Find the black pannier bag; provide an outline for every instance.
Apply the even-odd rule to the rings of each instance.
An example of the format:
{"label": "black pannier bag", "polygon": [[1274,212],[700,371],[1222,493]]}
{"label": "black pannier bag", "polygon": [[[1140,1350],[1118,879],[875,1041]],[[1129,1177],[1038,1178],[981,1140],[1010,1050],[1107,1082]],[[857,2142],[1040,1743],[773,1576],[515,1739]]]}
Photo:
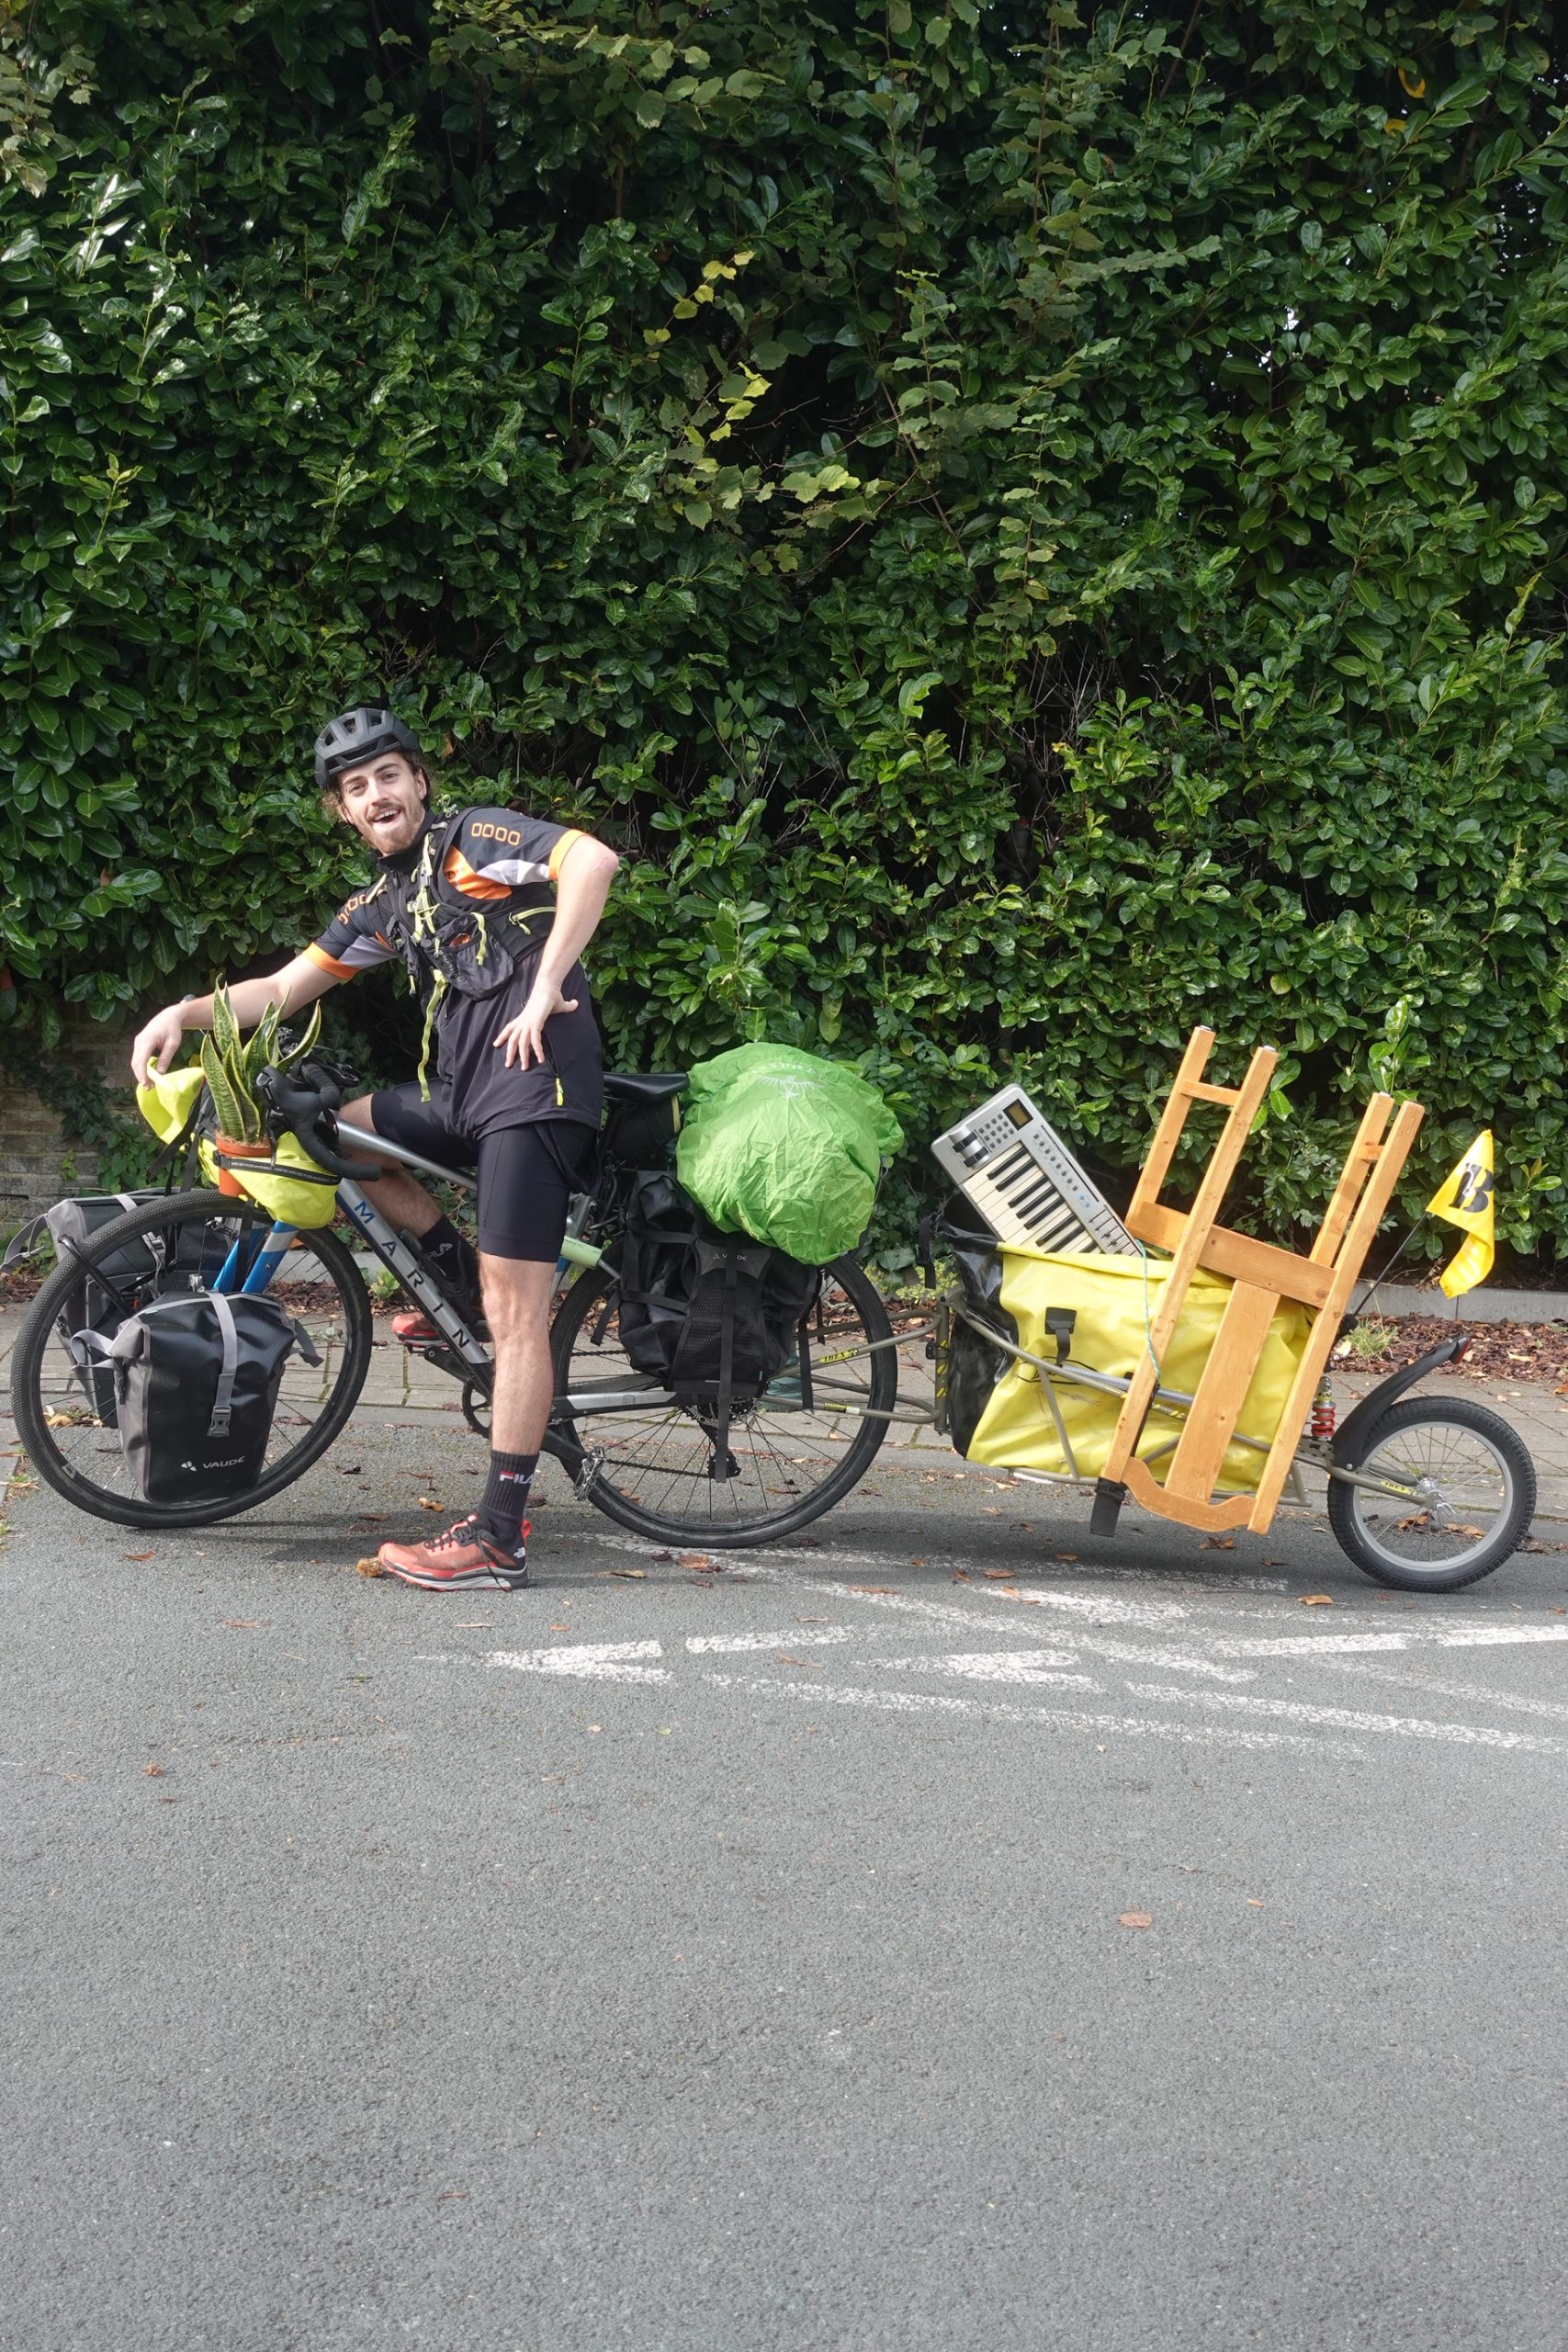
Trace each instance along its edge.
{"label": "black pannier bag", "polygon": [[633,1368],[663,1383],[683,1401],[712,1406],[727,1391],[726,1401],[753,1402],[795,1355],[797,1329],[818,1297],[820,1272],[746,1238],[721,1235],[706,1221],[671,1175],[646,1170],[635,1179],[622,1242],[619,1326],[622,1343]]}
{"label": "black pannier bag", "polygon": [[[85,1332],[112,1338],[125,1312],[109,1290],[85,1269],[55,1324],[94,1415],[110,1427],[116,1422],[113,1374],[85,1340]],[[74,1251],[87,1248],[94,1234],[135,1208],[164,1196],[160,1190],[68,1198],[53,1204],[16,1235],[0,1264],[4,1272],[31,1253],[46,1230],[52,1240],[58,1263],[63,1267],[77,1261]],[[162,1271],[164,1250],[161,1237],[142,1237],[116,1250],[102,1261],[99,1270],[109,1282],[128,1293]]]}
{"label": "black pannier bag", "polygon": [[956,1452],[964,1455],[994,1388],[1017,1359],[994,1343],[975,1324],[984,1325],[1015,1347],[1019,1344],[1013,1317],[1001,1306],[1002,1261],[993,1237],[964,1233],[939,1222],[939,1246],[955,1265],[963,1305],[970,1322],[953,1311],[946,1356],[946,1407],[949,1433]]}
{"label": "black pannier bag", "polygon": [[97,1340],[92,1350],[113,1370],[120,1441],[129,1468],[145,1501],[178,1505],[232,1497],[257,1484],[261,1476],[281,1380],[288,1358],[297,1346],[311,1365],[321,1361],[307,1333],[271,1299],[198,1291],[161,1299],[124,1322],[111,1343]]}

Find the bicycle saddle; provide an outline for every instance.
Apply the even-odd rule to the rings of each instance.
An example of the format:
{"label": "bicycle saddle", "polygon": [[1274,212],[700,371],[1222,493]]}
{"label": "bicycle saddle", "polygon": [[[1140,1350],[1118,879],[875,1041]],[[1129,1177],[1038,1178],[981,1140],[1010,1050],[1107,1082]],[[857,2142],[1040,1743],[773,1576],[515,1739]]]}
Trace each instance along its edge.
{"label": "bicycle saddle", "polygon": [[604,1073],[604,1088],[607,1100],[653,1105],[666,1102],[684,1091],[688,1082],[688,1074],[683,1071],[663,1073]]}

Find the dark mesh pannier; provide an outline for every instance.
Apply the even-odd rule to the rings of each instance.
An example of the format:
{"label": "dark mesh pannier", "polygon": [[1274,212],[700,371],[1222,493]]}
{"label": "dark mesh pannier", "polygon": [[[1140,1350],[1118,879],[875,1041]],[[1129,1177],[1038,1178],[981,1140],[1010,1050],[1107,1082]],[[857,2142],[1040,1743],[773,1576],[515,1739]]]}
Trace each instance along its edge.
{"label": "dark mesh pannier", "polygon": [[1002,1261],[994,1240],[938,1225],[941,1247],[955,1264],[964,1307],[972,1322],[953,1312],[946,1357],[946,1404],[949,1432],[955,1450],[964,1455],[994,1388],[1016,1360],[1000,1346],[992,1343],[975,1324],[986,1325],[1016,1347],[1018,1340],[1016,1324],[1000,1304]]}
{"label": "dark mesh pannier", "polygon": [[306,1332],[271,1299],[195,1291],[159,1300],[124,1322],[111,1343],[99,1340],[94,1350],[113,1370],[121,1443],[129,1470],[147,1501],[177,1505],[231,1497],[256,1484],[263,1469],[276,1399],[287,1359],[297,1345],[311,1364],[321,1361]]}
{"label": "dark mesh pannier", "polygon": [[[124,1313],[109,1290],[84,1270],[55,1325],[94,1415],[112,1427],[116,1414],[113,1374],[85,1342],[84,1333],[112,1337]],[[63,1267],[77,1261],[74,1250],[87,1248],[94,1234],[141,1204],[164,1197],[160,1190],[75,1197],[56,1203],[15,1237],[0,1266],[4,1272],[28,1255],[45,1230],[53,1241],[57,1261]],[[120,1247],[101,1261],[100,1270],[108,1281],[129,1292],[162,1270],[164,1249],[162,1237],[143,1237]]]}
{"label": "dark mesh pannier", "polygon": [[619,1327],[622,1343],[634,1368],[664,1383],[685,1400],[712,1402],[725,1384],[727,1325],[728,1391],[741,1401],[753,1401],[795,1353],[797,1327],[817,1299],[821,1273],[761,1244],[716,1232],[670,1175],[645,1171],[635,1179],[621,1249]]}

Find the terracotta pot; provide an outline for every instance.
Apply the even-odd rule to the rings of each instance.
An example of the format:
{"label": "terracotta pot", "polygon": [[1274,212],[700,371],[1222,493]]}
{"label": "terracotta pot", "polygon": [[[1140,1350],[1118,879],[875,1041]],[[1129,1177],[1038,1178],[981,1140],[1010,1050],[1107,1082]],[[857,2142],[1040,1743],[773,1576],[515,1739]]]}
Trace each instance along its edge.
{"label": "terracotta pot", "polygon": [[[230,1138],[220,1133],[213,1137],[215,1153],[239,1159],[271,1159],[274,1148],[270,1140],[247,1141]],[[219,1191],[226,1196],[239,1198],[247,1197],[243,1187],[231,1170],[220,1165],[217,1172]]]}

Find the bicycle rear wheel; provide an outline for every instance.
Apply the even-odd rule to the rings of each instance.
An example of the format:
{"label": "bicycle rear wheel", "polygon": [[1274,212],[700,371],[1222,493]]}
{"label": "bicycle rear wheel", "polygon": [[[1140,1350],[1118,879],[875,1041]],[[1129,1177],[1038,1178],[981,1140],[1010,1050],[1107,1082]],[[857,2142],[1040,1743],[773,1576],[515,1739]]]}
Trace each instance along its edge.
{"label": "bicycle rear wheel", "polygon": [[796,1354],[754,1404],[737,1404],[729,1430],[726,1477],[719,1477],[716,1435],[710,1422],[631,1367],[619,1340],[619,1275],[609,1263],[575,1283],[558,1312],[552,1332],[557,1402],[551,1428],[588,1459],[588,1498],[619,1525],[657,1539],[725,1548],[776,1541],[807,1524],[849,1493],[864,1474],[884,1441],[897,1396],[897,1367],[890,1324],[880,1296],[858,1264],[846,1256],[824,1270],[820,1297],[803,1329],[805,1365]]}
{"label": "bicycle rear wheel", "polygon": [[80,1367],[68,1342],[88,1306],[107,1312],[106,1337],[124,1317],[161,1297],[209,1285],[235,1246],[252,1255],[272,1227],[268,1213],[247,1201],[202,1191],[169,1195],[102,1227],[45,1282],[17,1339],[10,1388],[17,1429],[31,1466],[44,1482],[79,1509],[118,1524],[164,1528],[204,1525],[256,1507],[287,1487],[315,1462],[340,1433],[363,1387],[371,1355],[370,1301],[349,1249],[327,1230],[302,1237],[273,1277],[266,1294],[307,1328],[322,1359],[318,1370],[295,1354],[286,1368],[261,1480],[238,1496],[178,1507],[146,1503],[134,1487],[113,1421],[112,1389],[103,1376]]}

